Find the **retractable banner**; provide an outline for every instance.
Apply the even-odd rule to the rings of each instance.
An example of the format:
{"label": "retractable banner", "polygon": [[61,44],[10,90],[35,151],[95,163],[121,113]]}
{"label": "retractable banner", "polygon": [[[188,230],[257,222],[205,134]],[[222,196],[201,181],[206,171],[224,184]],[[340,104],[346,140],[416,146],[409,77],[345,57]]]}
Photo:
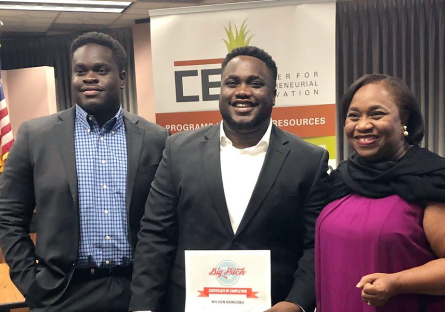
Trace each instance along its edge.
{"label": "retractable banner", "polygon": [[272,118],[274,123],[282,129],[298,135],[308,141],[326,148],[330,154],[330,164],[335,167],[336,150],[335,129],[336,118],[335,99],[335,1],[264,1],[160,10],[150,11],[155,107],[157,123],[167,128],[173,133],[186,130],[191,130],[221,122],[221,116],[218,109],[221,74],[221,64],[226,54],[234,48],[245,45],[252,45],[263,49],[271,55],[277,64],[278,69],[276,105],[273,110]]}

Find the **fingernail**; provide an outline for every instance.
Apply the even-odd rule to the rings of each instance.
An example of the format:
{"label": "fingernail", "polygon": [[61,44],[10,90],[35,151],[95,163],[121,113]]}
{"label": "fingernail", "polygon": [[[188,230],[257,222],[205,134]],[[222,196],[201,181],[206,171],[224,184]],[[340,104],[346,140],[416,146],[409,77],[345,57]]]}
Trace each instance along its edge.
{"label": "fingernail", "polygon": [[360,283],[361,282],[357,283],[356,287],[359,288],[360,287]]}

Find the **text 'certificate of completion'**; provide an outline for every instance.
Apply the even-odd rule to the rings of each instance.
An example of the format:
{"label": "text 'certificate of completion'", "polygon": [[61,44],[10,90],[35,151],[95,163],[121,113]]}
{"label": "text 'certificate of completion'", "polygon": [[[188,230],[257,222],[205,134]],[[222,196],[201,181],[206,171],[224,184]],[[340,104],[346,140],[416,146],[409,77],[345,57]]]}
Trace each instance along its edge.
{"label": "text 'certificate of completion'", "polygon": [[186,279],[186,307],[185,312],[225,312],[229,311],[238,312],[259,312],[271,308],[271,275],[270,250],[243,250],[235,251],[229,250],[194,251],[185,251]]}

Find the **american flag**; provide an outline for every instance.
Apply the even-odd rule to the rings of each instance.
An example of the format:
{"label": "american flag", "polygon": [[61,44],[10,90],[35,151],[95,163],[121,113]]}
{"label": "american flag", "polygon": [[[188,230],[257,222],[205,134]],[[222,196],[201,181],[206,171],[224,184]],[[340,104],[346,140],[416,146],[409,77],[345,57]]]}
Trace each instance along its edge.
{"label": "american flag", "polygon": [[[14,141],[7,107],[3,87],[1,80],[1,70],[0,72],[0,136],[1,140],[0,163],[0,173],[3,172],[5,161],[7,157],[12,145]],[[1,43],[0,45],[0,58],[1,56]],[[1,68],[1,57],[0,59],[0,70]]]}

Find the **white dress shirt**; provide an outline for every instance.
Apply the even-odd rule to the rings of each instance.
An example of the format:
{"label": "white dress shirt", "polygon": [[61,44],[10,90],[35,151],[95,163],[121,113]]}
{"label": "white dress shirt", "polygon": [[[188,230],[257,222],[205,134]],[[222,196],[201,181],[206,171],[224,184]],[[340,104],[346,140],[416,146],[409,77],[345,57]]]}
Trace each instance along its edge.
{"label": "white dress shirt", "polygon": [[[222,121],[220,128],[220,152],[222,179],[226,202],[232,228],[234,233],[236,233],[254,190],[265,159],[266,154],[270,141],[272,125],[271,119],[269,125],[261,140],[254,146],[242,149],[239,149],[233,146],[231,141],[226,136],[224,131]],[[301,306],[297,304],[303,312],[305,311]]]}
{"label": "white dress shirt", "polygon": [[269,144],[272,126],[272,119],[262,139],[254,146],[242,149],[235,148],[225,134],[222,121],[220,128],[220,153],[222,180],[227,207],[233,232],[236,233],[249,202],[261,171]]}

